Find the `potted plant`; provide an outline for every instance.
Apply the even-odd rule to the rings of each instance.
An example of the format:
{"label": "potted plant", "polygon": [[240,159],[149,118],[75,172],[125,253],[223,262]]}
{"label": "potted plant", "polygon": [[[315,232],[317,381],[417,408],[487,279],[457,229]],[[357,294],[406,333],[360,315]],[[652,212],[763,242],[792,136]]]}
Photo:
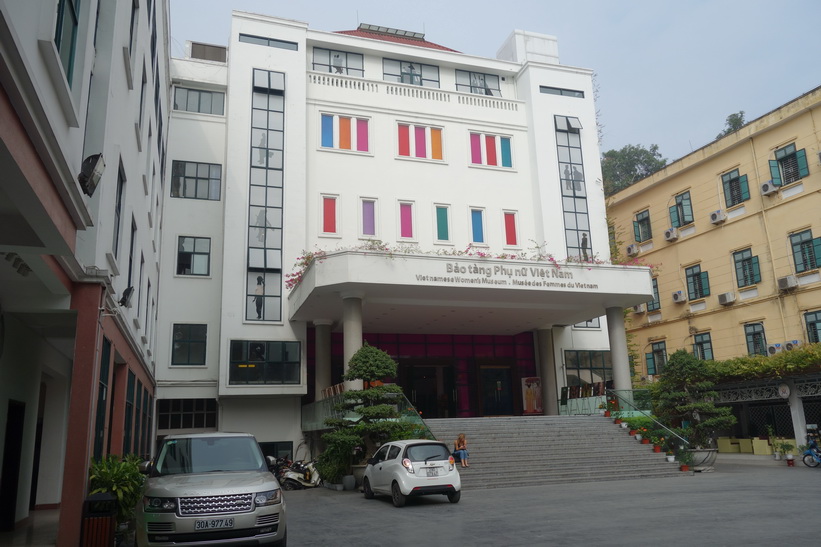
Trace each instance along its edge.
{"label": "potted plant", "polygon": [[344,401],[337,406],[337,410],[342,411],[346,417],[328,419],[325,423],[332,428],[331,432],[323,434],[322,439],[327,447],[318,457],[317,467],[324,480],[335,484],[347,477],[352,477],[352,467],[364,461],[366,454],[372,454],[382,442],[418,437],[420,433],[416,425],[402,420],[397,409],[396,400],[403,393],[399,385],[381,383],[387,378],[394,378],[397,373],[397,363],[385,352],[366,343],[352,357],[344,380],[362,380],[367,389],[346,391],[343,395]]}
{"label": "potted plant", "polygon": [[666,453],[666,460],[671,463],[675,462],[675,455],[673,451],[669,449]]}
{"label": "potted plant", "polygon": [[680,449],[677,454],[676,457],[680,465],[680,470],[686,472],[690,470],[690,467],[689,467],[693,460],[693,452],[689,450],[685,449]]}
{"label": "potted plant", "polygon": [[92,461],[89,471],[89,495],[101,493],[109,493],[116,498],[117,510],[116,520],[118,525],[115,537],[118,545],[124,540],[129,531],[129,527],[133,520],[135,507],[142,500],[142,492],[145,476],[140,471],[139,465],[142,459],[134,454],[122,457],[111,454],[101,460]]}
{"label": "potted plant", "polygon": [[737,422],[730,407],[719,407],[714,402],[716,396],[715,385],[706,362],[683,350],[677,350],[670,358],[659,380],[651,386],[656,414],[666,423],[678,427],[681,434],[688,439],[690,450],[694,451],[692,463],[695,470],[704,471],[711,469],[717,455],[717,449],[713,447],[713,437],[717,431],[728,429]]}
{"label": "potted plant", "polygon": [[786,458],[791,459],[793,455],[790,452],[796,447],[792,443],[780,438],[779,438],[772,441],[773,449],[776,454],[782,455]]}

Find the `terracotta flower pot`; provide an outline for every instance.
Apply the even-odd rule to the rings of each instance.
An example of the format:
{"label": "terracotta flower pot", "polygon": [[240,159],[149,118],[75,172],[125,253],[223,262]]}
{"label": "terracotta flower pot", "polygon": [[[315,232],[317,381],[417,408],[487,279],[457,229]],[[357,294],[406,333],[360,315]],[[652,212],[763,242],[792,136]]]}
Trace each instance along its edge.
{"label": "terracotta flower pot", "polygon": [[656,453],[660,453],[661,451],[661,447],[657,445],[654,445],[653,450]]}
{"label": "terracotta flower pot", "polygon": [[680,466],[680,471],[687,472],[689,471],[689,465],[683,464],[681,465]]}
{"label": "terracotta flower pot", "polygon": [[606,418],[611,416],[611,414],[610,410],[605,410],[604,414]]}
{"label": "terracotta flower pot", "polygon": [[622,420],[618,418],[616,418],[615,420],[614,418],[614,423],[617,424],[623,423],[622,422]]}
{"label": "terracotta flower pot", "polygon": [[629,433],[630,436],[634,436],[637,432],[637,430],[630,430]]}
{"label": "terracotta flower pot", "polygon": [[650,440],[646,438],[642,438],[642,444],[649,444],[650,442]]}

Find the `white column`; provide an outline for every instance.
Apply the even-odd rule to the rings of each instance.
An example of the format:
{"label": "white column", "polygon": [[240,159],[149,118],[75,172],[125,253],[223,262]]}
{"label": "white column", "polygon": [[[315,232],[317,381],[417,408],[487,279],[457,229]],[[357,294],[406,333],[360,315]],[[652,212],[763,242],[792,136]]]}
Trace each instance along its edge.
{"label": "white column", "polygon": [[323,400],[322,391],[325,388],[330,387],[331,383],[331,332],[332,320],[314,320],[315,332],[315,401]]}
{"label": "white column", "polygon": [[[796,443],[796,447],[807,443],[806,434],[807,436],[806,419],[803,406],[803,399],[798,394],[793,380],[785,380],[784,383],[786,383],[790,390],[789,400],[789,404]],[[800,454],[794,451],[795,454],[800,458]]]}
{"label": "white column", "polygon": [[539,373],[542,385],[543,411],[543,415],[558,415],[559,411],[558,388],[559,388],[553,348],[553,344],[552,329],[549,328],[545,329],[540,329],[536,331],[536,340],[538,353]]}
{"label": "white column", "polygon": [[629,360],[627,346],[626,333],[624,325],[624,313],[622,307],[611,307],[606,309],[606,313],[610,348],[613,371],[614,388],[617,390],[628,390],[632,389],[632,384],[630,375]]}
{"label": "white column", "polygon": [[[343,305],[343,344],[344,372],[347,373],[349,367],[348,363],[353,356],[362,346],[362,303],[363,295],[360,293],[342,293]],[[357,380],[353,381],[345,381],[345,390],[360,390],[364,387],[362,380]]]}

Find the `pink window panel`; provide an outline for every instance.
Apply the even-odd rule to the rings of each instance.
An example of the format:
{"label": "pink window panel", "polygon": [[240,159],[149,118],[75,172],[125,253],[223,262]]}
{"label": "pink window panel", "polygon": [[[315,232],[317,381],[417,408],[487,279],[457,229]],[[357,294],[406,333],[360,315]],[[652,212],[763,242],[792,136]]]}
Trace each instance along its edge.
{"label": "pink window panel", "polygon": [[470,136],[471,160],[472,164],[482,164],[481,142],[481,138],[480,134],[475,133],[471,133]]}
{"label": "pink window panel", "polygon": [[337,230],[336,225],[336,199],[332,197],[323,197],[323,233],[336,233]]}
{"label": "pink window panel", "polygon": [[357,119],[356,124],[357,131],[356,144],[358,151],[366,152],[369,151],[369,125],[367,119]]}
{"label": "pink window panel", "polygon": [[425,127],[415,126],[415,153],[416,157],[423,158],[427,158],[426,143],[426,132]]}
{"label": "pink window panel", "polygon": [[405,238],[413,238],[413,233],[412,204],[408,203],[400,203],[400,237]]}
{"label": "pink window panel", "polygon": [[506,237],[506,245],[517,245],[517,238],[515,217],[515,213],[505,213],[504,216],[505,231]]}

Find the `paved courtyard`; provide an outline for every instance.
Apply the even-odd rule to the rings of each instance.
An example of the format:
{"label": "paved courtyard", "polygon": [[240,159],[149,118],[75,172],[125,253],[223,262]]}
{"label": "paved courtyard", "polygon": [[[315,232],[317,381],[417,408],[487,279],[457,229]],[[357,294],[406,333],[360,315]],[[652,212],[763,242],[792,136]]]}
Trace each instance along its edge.
{"label": "paved courtyard", "polygon": [[[512,488],[464,491],[460,503],[451,505],[444,496],[409,499],[405,508],[395,509],[387,497],[367,500],[358,492],[337,492],[324,488],[286,493],[289,527],[289,543],[292,547],[317,545],[395,546],[552,545],[658,545],[673,546],[796,545],[817,542],[821,523],[818,501],[821,493],[821,469],[809,469],[797,460],[794,469],[769,457],[720,455],[715,471],[673,478],[583,483],[543,487]],[[578,465],[595,465],[595,454],[587,461],[580,461]]]}

